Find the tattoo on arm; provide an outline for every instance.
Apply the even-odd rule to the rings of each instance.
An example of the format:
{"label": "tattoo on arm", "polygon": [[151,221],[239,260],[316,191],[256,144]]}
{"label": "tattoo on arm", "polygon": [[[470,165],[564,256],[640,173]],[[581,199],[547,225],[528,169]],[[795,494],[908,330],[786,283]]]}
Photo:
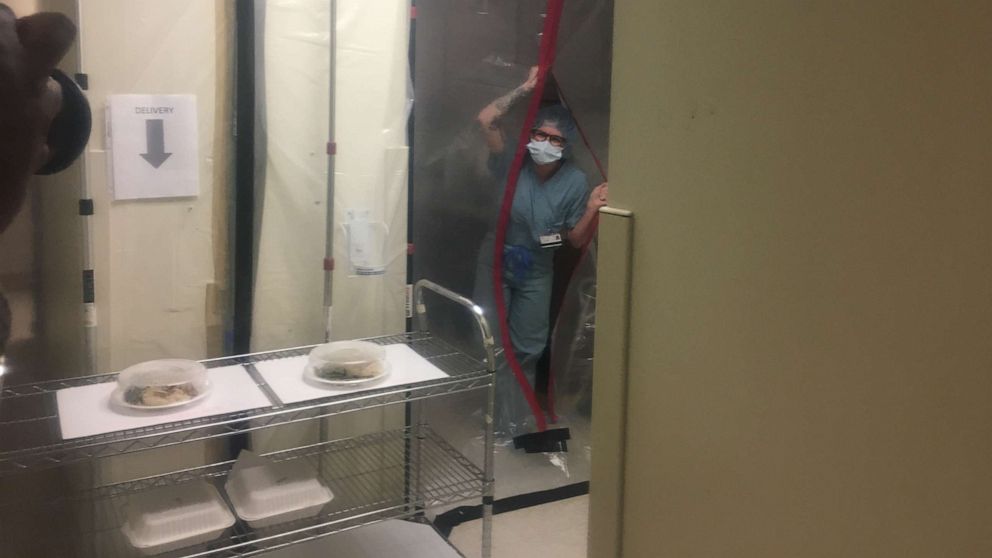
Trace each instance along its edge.
{"label": "tattoo on arm", "polygon": [[501,115],[506,113],[513,104],[527,93],[522,88],[518,88],[497,99],[493,103],[493,105]]}

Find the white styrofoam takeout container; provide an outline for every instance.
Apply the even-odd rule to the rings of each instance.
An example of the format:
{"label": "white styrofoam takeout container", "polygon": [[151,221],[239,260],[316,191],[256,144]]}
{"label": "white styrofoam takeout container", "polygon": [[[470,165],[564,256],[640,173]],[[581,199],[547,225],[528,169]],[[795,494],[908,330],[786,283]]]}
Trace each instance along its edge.
{"label": "white styrofoam takeout container", "polygon": [[126,508],[127,519],[122,529],[129,542],[144,555],[148,556],[210,541],[218,537],[235,523],[235,519],[215,487],[205,482],[193,482],[136,494],[129,498]]}
{"label": "white styrofoam takeout container", "polygon": [[224,487],[236,513],[253,528],[260,528],[314,516],[333,498],[333,494],[320,480],[311,464],[303,459],[275,463],[243,450]]}

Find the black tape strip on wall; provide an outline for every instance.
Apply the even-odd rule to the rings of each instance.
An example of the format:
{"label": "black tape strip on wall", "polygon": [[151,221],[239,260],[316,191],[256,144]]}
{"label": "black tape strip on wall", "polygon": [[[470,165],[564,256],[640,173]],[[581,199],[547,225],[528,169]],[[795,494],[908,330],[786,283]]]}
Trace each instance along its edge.
{"label": "black tape strip on wall", "polygon": [[[581,482],[549,490],[525,494],[496,500],[493,505],[494,514],[504,513],[581,496],[589,493],[589,482]],[[483,505],[477,506],[462,506],[439,515],[435,518],[433,523],[440,533],[447,538],[455,527],[469,521],[477,520],[482,517]]]}
{"label": "black tape strip on wall", "polygon": [[83,294],[83,304],[95,303],[95,277],[94,270],[83,270],[82,280]]}

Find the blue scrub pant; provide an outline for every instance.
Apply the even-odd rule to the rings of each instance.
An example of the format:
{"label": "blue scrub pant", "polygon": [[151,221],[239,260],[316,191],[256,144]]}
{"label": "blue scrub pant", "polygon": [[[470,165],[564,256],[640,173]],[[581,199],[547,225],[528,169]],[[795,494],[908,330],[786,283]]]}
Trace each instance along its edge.
{"label": "blue scrub pant", "polygon": [[[551,298],[553,272],[550,267],[538,263],[527,274],[504,267],[502,281],[502,286],[510,337],[516,357],[532,390],[535,385],[537,363],[546,347],[549,333],[549,313]],[[504,357],[499,359],[497,365],[495,430],[500,437],[511,437],[535,431],[536,421],[522,389]],[[481,247],[477,264],[474,301],[482,307],[496,337],[496,344],[500,345],[502,340],[492,286],[493,260],[492,239],[487,239]]]}

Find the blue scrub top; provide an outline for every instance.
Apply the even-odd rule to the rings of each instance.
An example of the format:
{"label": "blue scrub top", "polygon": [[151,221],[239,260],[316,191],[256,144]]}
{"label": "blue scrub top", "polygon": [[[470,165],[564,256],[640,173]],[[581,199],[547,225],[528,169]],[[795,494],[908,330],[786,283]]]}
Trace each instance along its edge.
{"label": "blue scrub top", "polygon": [[[532,272],[552,272],[554,249],[541,247],[540,236],[552,233],[561,233],[565,242],[565,233],[576,225],[585,212],[589,192],[586,174],[570,161],[566,159],[558,170],[547,182],[541,183],[529,154],[525,154],[525,161],[518,179],[504,246],[525,248],[530,251],[533,262]],[[504,153],[491,155],[489,164],[494,175],[505,180],[515,153],[508,145]]]}

